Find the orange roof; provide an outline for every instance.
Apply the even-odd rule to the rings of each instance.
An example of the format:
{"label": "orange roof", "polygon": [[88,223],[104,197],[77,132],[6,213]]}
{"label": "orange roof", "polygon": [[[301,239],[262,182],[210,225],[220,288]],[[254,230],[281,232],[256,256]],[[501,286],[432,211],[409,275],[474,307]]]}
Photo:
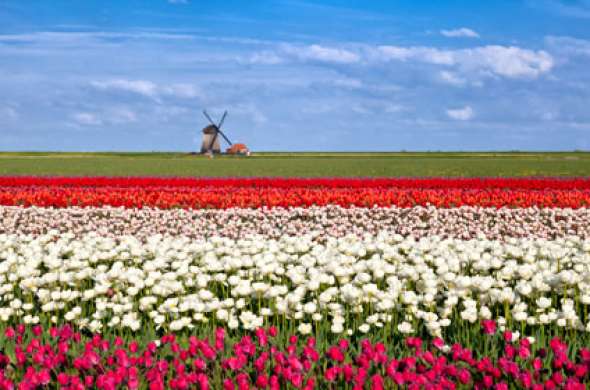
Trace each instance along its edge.
{"label": "orange roof", "polygon": [[228,151],[235,151],[233,152],[248,150],[247,146],[245,144],[239,143],[237,144],[233,144],[229,149],[228,147]]}

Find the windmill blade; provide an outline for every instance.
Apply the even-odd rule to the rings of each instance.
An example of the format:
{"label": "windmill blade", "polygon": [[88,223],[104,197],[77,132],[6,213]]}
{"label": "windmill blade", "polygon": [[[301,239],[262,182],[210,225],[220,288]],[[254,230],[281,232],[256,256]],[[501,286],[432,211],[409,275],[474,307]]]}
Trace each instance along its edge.
{"label": "windmill blade", "polygon": [[221,125],[222,126],[227,115],[227,111],[224,111],[224,113],[218,125],[217,126],[218,129],[221,129]]}
{"label": "windmill blade", "polygon": [[216,126],[214,121],[211,118],[206,111],[207,110],[203,110],[203,113],[204,115],[209,121],[212,125]]}
{"label": "windmill blade", "polygon": [[222,135],[222,136],[229,145],[231,146],[233,145],[232,143],[221,130],[218,129],[218,130],[216,134],[218,133]]}

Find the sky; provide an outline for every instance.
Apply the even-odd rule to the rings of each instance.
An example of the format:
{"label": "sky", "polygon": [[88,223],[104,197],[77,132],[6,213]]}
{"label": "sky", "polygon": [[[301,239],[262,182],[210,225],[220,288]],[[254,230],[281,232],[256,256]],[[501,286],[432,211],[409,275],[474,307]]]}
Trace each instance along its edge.
{"label": "sky", "polygon": [[208,123],[200,111],[207,109],[215,119],[228,109],[229,113],[223,128],[232,142],[243,142],[255,151],[590,150],[590,0],[401,1],[287,0],[268,1],[142,0],[0,0],[0,150],[79,151],[191,151],[200,149],[201,129]]}

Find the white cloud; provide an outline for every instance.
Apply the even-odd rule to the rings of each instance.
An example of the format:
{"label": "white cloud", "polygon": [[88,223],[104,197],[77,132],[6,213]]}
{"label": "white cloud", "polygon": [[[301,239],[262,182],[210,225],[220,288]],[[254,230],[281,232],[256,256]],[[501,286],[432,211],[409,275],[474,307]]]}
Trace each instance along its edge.
{"label": "white cloud", "polygon": [[461,86],[465,85],[466,81],[466,80],[458,76],[454,73],[449,71],[440,71],[439,74],[439,78],[442,82],[455,86]]}
{"label": "white cloud", "polygon": [[168,95],[181,98],[192,98],[201,97],[202,93],[200,89],[193,85],[189,84],[180,83],[178,84],[174,84],[170,86],[160,88],[162,93]]}
{"label": "white cloud", "polygon": [[480,36],[478,33],[471,29],[463,27],[463,28],[448,30],[441,30],[440,33],[444,36],[454,38],[460,37],[473,38],[479,38]]}
{"label": "white cloud", "polygon": [[590,56],[590,41],[571,37],[563,36],[549,36],[545,38],[546,44],[553,50],[571,55],[575,55]]}
{"label": "white cloud", "polygon": [[270,65],[274,65],[279,64],[284,62],[283,58],[277,54],[273,52],[267,51],[263,51],[265,52],[256,53],[250,57],[249,62],[255,64]]}
{"label": "white cloud", "polygon": [[398,60],[403,61],[411,60],[438,65],[455,66],[466,72],[488,73],[510,78],[535,78],[550,71],[554,65],[553,57],[545,51],[535,51],[512,46],[491,45],[457,50],[446,50],[428,47],[413,47],[381,46],[376,49],[377,57],[384,61]]}
{"label": "white cloud", "polygon": [[387,61],[392,60],[407,61],[412,60],[440,65],[455,65],[455,59],[452,51],[444,50],[440,50],[436,48],[426,47],[410,47],[388,46],[378,46],[374,55],[374,59]]}
{"label": "white cloud", "polygon": [[320,61],[340,63],[351,63],[358,62],[360,59],[359,55],[347,50],[334,48],[331,48],[318,45],[312,45],[299,54],[306,59],[311,59]]}
{"label": "white cloud", "polygon": [[[484,76],[499,76],[509,78],[536,78],[543,74],[550,72],[554,65],[554,59],[550,54],[542,50],[536,51],[513,46],[489,45],[463,49],[440,49],[435,47],[419,46],[394,46],[390,45],[374,46],[362,45],[351,48],[330,47],[317,45],[301,46],[281,44],[274,51],[268,50],[252,55],[249,62],[272,65],[279,64],[289,61],[314,62],[320,62],[338,65],[360,63],[372,65],[393,61],[416,62],[455,68],[455,74],[457,72],[477,78]],[[450,83],[459,84],[459,75],[453,78],[450,73],[441,74],[442,80]]]}
{"label": "white cloud", "polygon": [[157,85],[149,81],[141,80],[134,80],[116,79],[118,80],[102,81],[95,81],[91,82],[91,85],[98,89],[105,90],[118,90],[130,92],[148,97],[155,98],[157,95]]}
{"label": "white cloud", "polygon": [[78,125],[87,126],[117,125],[131,123],[137,121],[137,116],[135,112],[123,107],[117,107],[113,108],[102,109],[100,114],[87,112],[79,112],[71,115],[71,119]]}
{"label": "white cloud", "polygon": [[396,113],[407,110],[407,108],[401,105],[395,104],[386,104],[384,108],[384,112],[389,113]]}
{"label": "white cloud", "polygon": [[103,124],[102,120],[95,115],[95,114],[84,112],[79,112],[81,113],[76,113],[72,115],[72,118],[77,124],[87,126],[98,126]]}
{"label": "white cloud", "polygon": [[189,99],[194,98],[201,97],[202,93],[200,89],[192,84],[182,83],[178,83],[166,86],[160,86],[153,82],[144,80],[135,80],[115,79],[117,80],[97,81],[90,82],[92,86],[100,90],[116,90],[130,92],[154,99],[157,101],[163,96],[170,96],[180,98],[185,98]]}
{"label": "white cloud", "polygon": [[457,56],[458,60],[464,68],[485,71],[490,71],[498,75],[510,78],[535,78],[550,71],[554,65],[554,59],[550,54],[544,51],[535,51],[512,46],[510,47],[494,45],[461,50],[457,52]]}
{"label": "white cloud", "polygon": [[474,111],[473,110],[470,106],[464,106],[466,107],[455,109],[450,109],[446,110],[446,113],[448,117],[455,120],[466,121],[472,119],[475,115]]}
{"label": "white cloud", "polygon": [[300,46],[288,44],[283,44],[279,46],[278,51],[265,51],[252,55],[249,60],[251,63],[268,64],[278,64],[283,62],[287,59],[293,59],[301,61],[314,61],[327,63],[344,64],[348,64],[355,63],[360,61],[360,55],[352,51],[345,49],[332,47],[328,47],[315,44],[307,46]]}

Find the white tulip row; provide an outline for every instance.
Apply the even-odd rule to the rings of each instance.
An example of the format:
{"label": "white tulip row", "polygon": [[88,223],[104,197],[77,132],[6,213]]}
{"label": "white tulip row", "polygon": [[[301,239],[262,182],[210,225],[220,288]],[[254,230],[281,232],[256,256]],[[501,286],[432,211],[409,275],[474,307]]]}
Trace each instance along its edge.
{"label": "white tulip row", "polygon": [[587,309],[590,304],[590,241],[573,236],[554,240],[508,238],[504,241],[480,239],[464,240],[429,237],[418,240],[390,234],[329,238],[322,245],[309,236],[285,236],[272,240],[260,236],[239,240],[220,238],[198,240],[182,237],[153,236],[141,239],[130,236],[107,238],[92,234],[78,237],[71,233],[38,235],[0,235],[0,320],[6,322],[23,321],[31,323],[64,319],[95,331],[110,327],[127,327],[134,331],[146,326],[176,331],[206,322],[250,329],[266,324],[290,320],[304,333],[311,331],[312,325],[321,321],[334,333],[367,332],[374,328],[394,328],[403,333],[413,333],[422,327],[439,336],[450,324],[473,323],[492,317],[509,326],[547,324],[583,331],[590,331]]}

